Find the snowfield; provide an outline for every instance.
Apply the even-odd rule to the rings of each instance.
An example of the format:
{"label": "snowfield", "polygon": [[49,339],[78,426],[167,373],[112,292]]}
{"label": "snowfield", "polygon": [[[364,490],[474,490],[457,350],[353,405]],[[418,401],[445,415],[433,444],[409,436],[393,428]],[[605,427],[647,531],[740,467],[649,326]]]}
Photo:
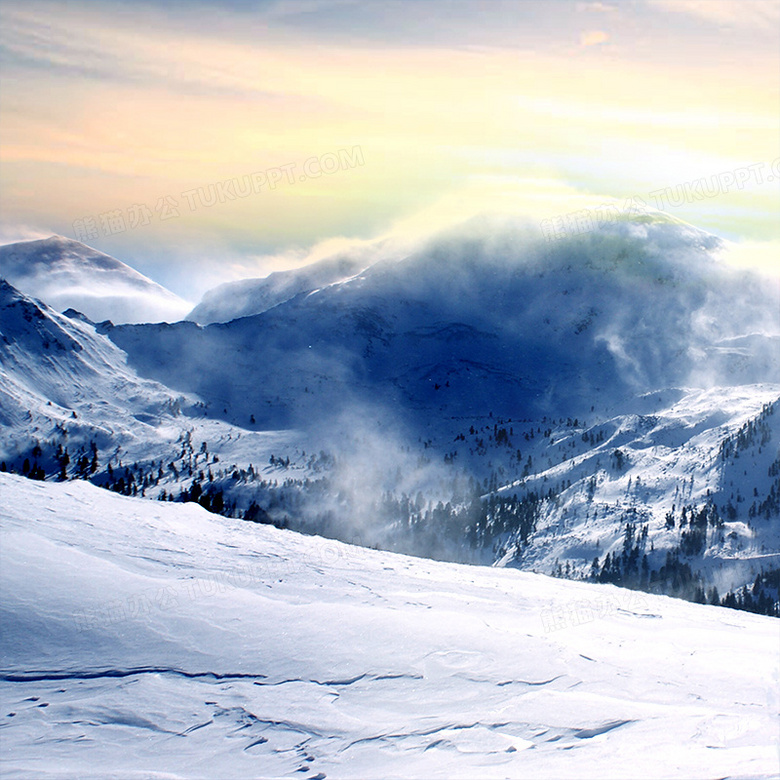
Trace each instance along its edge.
{"label": "snowfield", "polygon": [[0,473],[2,653],[0,767],[3,777],[274,778],[514,778],[673,778],[777,777],[780,770],[778,719],[779,622],[775,619],[599,585],[571,582],[513,570],[442,563],[376,551],[212,515],[200,507],[121,497],[83,482],[42,483]]}

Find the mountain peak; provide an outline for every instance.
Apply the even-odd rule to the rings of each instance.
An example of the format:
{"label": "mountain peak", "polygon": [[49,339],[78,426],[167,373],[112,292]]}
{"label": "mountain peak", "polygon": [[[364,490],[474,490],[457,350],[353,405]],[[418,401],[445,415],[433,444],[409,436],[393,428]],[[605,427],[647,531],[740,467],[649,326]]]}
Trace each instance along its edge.
{"label": "mountain peak", "polygon": [[190,306],[176,295],[121,261],[74,239],[55,234],[47,238],[13,243],[0,247],[0,275],[18,289],[44,301],[56,310],[72,308],[84,313],[91,321],[110,319],[117,322],[143,322],[180,319]]}
{"label": "mountain peak", "polygon": [[0,306],[6,306],[20,300],[26,298],[19,291],[4,278],[0,277]]}
{"label": "mountain peak", "polygon": [[74,244],[85,248],[87,245],[74,239],[58,234],[53,234],[47,238],[37,240],[43,244],[65,245],[70,244]]}
{"label": "mountain peak", "polygon": [[56,269],[74,265],[79,265],[95,269],[121,270],[125,276],[146,279],[143,275],[115,258],[80,242],[57,234],[47,238],[13,243],[0,247],[0,270],[8,274],[19,274],[31,268],[44,266]]}
{"label": "mountain peak", "polygon": [[53,234],[46,238],[34,240],[27,242],[18,242],[37,246],[44,249],[73,252],[81,254],[94,254],[109,258],[119,265],[125,265],[125,264],[91,246],[72,238],[58,234]]}

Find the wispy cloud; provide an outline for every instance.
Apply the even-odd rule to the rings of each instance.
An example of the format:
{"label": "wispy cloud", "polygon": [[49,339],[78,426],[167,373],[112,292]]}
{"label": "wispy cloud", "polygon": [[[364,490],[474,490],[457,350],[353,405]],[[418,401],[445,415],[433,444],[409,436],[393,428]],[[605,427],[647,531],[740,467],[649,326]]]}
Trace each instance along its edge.
{"label": "wispy cloud", "polygon": [[48,238],[52,235],[52,231],[29,225],[22,225],[0,225],[0,245],[2,245],[24,241],[30,241]]}
{"label": "wispy cloud", "polygon": [[650,5],[665,11],[682,14],[723,26],[730,27],[748,28],[769,33],[775,37],[780,23],[780,3],[775,0],[649,0]]}
{"label": "wispy cloud", "polygon": [[[292,97],[287,85],[275,89],[272,74],[257,68],[261,61],[270,66],[273,58],[269,50],[262,57],[257,49],[239,42],[222,42],[218,36],[203,36],[190,29],[178,32],[163,20],[141,34],[140,25],[132,23],[116,24],[112,18],[101,13],[91,13],[79,6],[63,11],[49,5],[36,5],[34,9],[5,4],[0,8],[0,44],[10,64],[35,64],[40,67],[47,67],[60,76],[71,75],[169,90],[173,88],[204,94],[253,98]],[[169,43],[175,35],[177,43],[174,50]]]}
{"label": "wispy cloud", "polygon": [[600,30],[592,30],[581,33],[580,42],[582,46],[586,47],[599,45],[607,42],[611,38],[607,32]]}

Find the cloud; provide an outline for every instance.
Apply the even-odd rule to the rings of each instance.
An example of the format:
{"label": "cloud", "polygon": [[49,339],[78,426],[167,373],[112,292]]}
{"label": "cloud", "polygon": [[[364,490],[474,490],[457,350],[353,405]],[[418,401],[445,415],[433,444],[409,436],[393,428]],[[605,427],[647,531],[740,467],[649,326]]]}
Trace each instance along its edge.
{"label": "cloud", "polygon": [[780,282],[780,265],[778,261],[780,254],[780,241],[754,241],[724,242],[721,258],[726,263],[737,268],[751,270],[771,278],[776,282]]}
{"label": "cloud", "polygon": [[577,10],[582,12],[611,13],[618,10],[617,6],[607,4],[599,2],[590,2],[586,3],[579,3],[577,6]]}
{"label": "cloud", "polygon": [[230,268],[236,279],[263,276],[273,272],[286,271],[307,266],[325,259],[348,254],[355,257],[364,254],[374,257],[383,239],[363,239],[338,236],[322,240],[307,248],[294,247],[281,252],[262,255],[251,255],[232,264]]}
{"label": "cloud", "polygon": [[52,230],[49,230],[28,225],[0,225],[0,246],[6,244],[43,239],[48,238],[52,235]]}
{"label": "cloud", "polygon": [[775,0],[649,0],[649,5],[664,11],[683,14],[719,25],[730,27],[748,28],[760,31],[771,30],[775,38],[780,20],[780,3]]}
{"label": "cloud", "polygon": [[79,5],[68,9],[56,8],[47,3],[38,3],[35,10],[11,5],[2,8],[1,18],[0,46],[9,58],[10,64],[34,64],[59,74],[155,89],[165,87],[196,95],[235,95],[255,99],[279,99],[285,96],[267,80],[260,87],[255,76],[257,63],[264,61],[251,46],[236,42],[228,43],[217,36],[190,29],[178,31],[175,55],[168,44],[173,33],[169,19],[146,7],[146,19],[150,27],[143,36],[139,35],[141,24],[110,16],[104,7],[96,14]]}
{"label": "cloud", "polygon": [[[73,220],[145,203],[154,213],[152,224],[100,242],[99,248],[131,261],[186,296],[198,296],[234,262],[229,279],[308,263],[301,250],[331,236],[374,237],[403,221],[407,230],[468,216],[467,211],[518,210],[542,218],[570,211],[569,196],[579,194],[584,205],[651,192],[664,186],[729,169],[733,158],[753,163],[777,157],[776,72],[771,59],[757,54],[750,33],[728,35],[728,62],[722,57],[724,38],[696,20],[643,4],[575,3],[423,3],[388,31],[394,3],[348,5],[306,0],[268,3],[192,4],[186,9],[108,3],[22,4],[12,0],[2,5],[3,85],[4,221],[47,226],[45,233],[71,233]],[[358,145],[365,151],[365,165],[335,175],[302,181],[189,213],[181,193],[276,166],[301,165],[311,157]],[[772,236],[770,191],[756,192],[750,220],[726,217],[722,231],[758,238]],[[161,222],[154,206],[165,195],[185,206],[178,220]],[[703,171],[681,174],[677,160],[690,161],[695,154],[711,160]],[[572,55],[579,57],[576,80],[572,78]],[[369,26],[376,39],[370,46],[363,36]],[[212,269],[208,286],[199,279]]]}
{"label": "cloud", "polygon": [[607,42],[610,38],[609,34],[604,31],[598,30],[594,30],[581,33],[580,38],[580,44],[585,47],[599,45]]}

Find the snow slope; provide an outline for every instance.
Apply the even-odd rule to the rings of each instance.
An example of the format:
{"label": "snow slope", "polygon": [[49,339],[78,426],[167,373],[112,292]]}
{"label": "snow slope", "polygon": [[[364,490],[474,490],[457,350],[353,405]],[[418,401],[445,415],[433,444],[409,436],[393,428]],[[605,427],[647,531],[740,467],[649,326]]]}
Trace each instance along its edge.
{"label": "snow slope", "polygon": [[42,300],[57,311],[74,308],[96,322],[109,319],[115,323],[138,322],[176,321],[182,318],[188,309],[187,302],[122,262],[77,241],[55,235],[47,239],[21,242],[0,246],[0,276],[22,291]]}
{"label": "snow slope", "polygon": [[48,485],[0,473],[2,653],[1,701],[3,777],[302,777],[453,777],[649,778],[776,777],[780,768],[778,729],[778,622],[770,618],[508,570],[445,564],[359,548],[211,515],[195,505],[169,505],[115,496],[81,481]]}
{"label": "snow slope", "polygon": [[[648,525],[647,551],[650,568],[659,568],[668,552],[680,539],[682,527],[668,528],[664,518],[674,507],[716,505],[726,522],[722,529],[709,529],[700,560],[687,561],[722,592],[753,580],[759,570],[780,565],[780,524],[777,517],[749,516],[750,503],[760,504],[776,483],[769,475],[773,461],[780,459],[780,415],[773,413],[766,418],[764,439],[744,448],[736,458],[722,456],[723,441],[736,436],[740,428],[761,414],[762,407],[780,409],[780,385],[744,385],[735,387],[655,393],[638,400],[635,413],[619,415],[587,428],[558,428],[536,448],[530,447],[541,466],[526,478],[510,480],[495,492],[501,496],[525,490],[543,491],[550,485],[562,488],[554,501],[549,503],[528,542],[507,554],[503,562],[549,573],[556,562],[568,562],[585,574],[593,558],[621,552],[626,521]],[[618,469],[613,454],[618,447],[623,463]],[[599,433],[605,434],[600,442],[592,443]]]}

